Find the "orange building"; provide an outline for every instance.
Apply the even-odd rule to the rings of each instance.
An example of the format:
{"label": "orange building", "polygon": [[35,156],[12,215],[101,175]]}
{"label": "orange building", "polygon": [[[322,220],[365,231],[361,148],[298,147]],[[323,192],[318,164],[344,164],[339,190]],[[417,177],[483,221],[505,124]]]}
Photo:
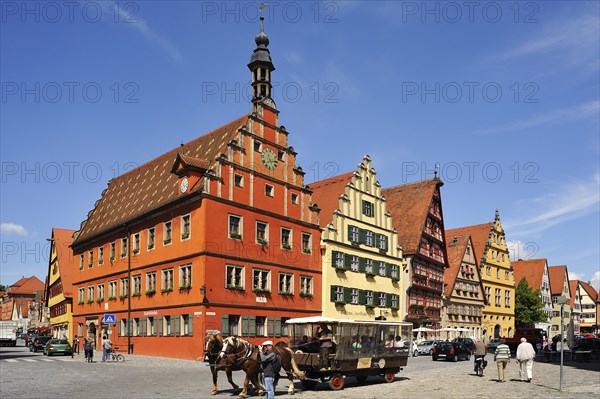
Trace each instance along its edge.
{"label": "orange building", "polygon": [[[305,186],[303,170],[296,165],[296,153],[288,143],[288,132],[279,122],[279,112],[271,96],[271,74],[274,70],[261,20],[261,30],[256,39],[257,46],[248,65],[251,72],[253,89],[252,112],[112,180],[76,234],[73,244],[74,260],[74,321],[77,335],[95,335],[99,346],[103,334],[109,334],[117,350],[131,349],[136,353],[151,355],[195,359],[203,357],[203,338],[207,330],[219,330],[225,335],[240,335],[258,344],[268,337],[274,339],[287,335],[286,318],[319,315],[321,303],[321,256],[319,248],[318,208],[311,206],[311,190]],[[104,324],[105,316],[116,321],[116,325]]]}

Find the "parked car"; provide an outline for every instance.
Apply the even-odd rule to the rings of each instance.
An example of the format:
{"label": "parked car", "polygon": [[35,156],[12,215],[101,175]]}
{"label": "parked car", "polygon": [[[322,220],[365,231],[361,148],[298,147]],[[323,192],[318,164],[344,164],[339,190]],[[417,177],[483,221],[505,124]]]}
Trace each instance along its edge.
{"label": "parked car", "polygon": [[38,336],[32,343],[29,348],[29,350],[33,352],[44,351],[44,348],[46,344],[51,338],[52,337]]}
{"label": "parked car", "polygon": [[419,354],[432,355],[434,346],[443,341],[435,340],[429,340],[427,341],[423,341],[418,344],[417,347]]}
{"label": "parked car", "polygon": [[433,361],[437,361],[439,359],[451,360],[455,362],[462,359],[470,360],[471,355],[471,351],[463,344],[459,342],[441,342],[433,348],[432,359]]}
{"label": "parked car", "polygon": [[73,356],[72,346],[67,339],[50,339],[44,348],[44,354],[48,356],[52,356],[52,355],[60,353]]}
{"label": "parked car", "polygon": [[468,349],[472,352],[471,353],[475,350],[475,342],[470,338],[466,338],[458,337],[460,338],[456,338],[451,342],[456,342],[461,343]]}

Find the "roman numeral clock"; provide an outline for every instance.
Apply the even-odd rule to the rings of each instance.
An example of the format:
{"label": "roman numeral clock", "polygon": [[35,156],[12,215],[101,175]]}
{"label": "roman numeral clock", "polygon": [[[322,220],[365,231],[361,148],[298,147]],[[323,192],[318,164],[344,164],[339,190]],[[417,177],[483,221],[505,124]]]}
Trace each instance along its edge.
{"label": "roman numeral clock", "polygon": [[278,159],[277,155],[274,151],[269,148],[264,148],[262,152],[261,157],[263,163],[268,170],[272,171],[277,167],[278,163]]}

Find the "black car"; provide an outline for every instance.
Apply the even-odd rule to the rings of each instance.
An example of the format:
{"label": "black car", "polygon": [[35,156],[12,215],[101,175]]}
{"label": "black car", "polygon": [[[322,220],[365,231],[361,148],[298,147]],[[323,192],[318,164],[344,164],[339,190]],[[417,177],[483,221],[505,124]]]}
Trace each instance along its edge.
{"label": "black car", "polygon": [[433,362],[439,359],[451,360],[455,362],[462,359],[470,360],[471,355],[471,351],[463,344],[459,342],[441,342],[436,345],[433,349],[432,358]]}
{"label": "black car", "polygon": [[463,345],[473,353],[475,349],[475,342],[470,338],[464,338],[460,337],[462,338],[456,338],[452,341],[455,342],[462,343]]}
{"label": "black car", "polygon": [[30,351],[35,352],[39,351],[43,351],[46,344],[51,338],[51,337],[42,336],[38,336],[29,347]]}

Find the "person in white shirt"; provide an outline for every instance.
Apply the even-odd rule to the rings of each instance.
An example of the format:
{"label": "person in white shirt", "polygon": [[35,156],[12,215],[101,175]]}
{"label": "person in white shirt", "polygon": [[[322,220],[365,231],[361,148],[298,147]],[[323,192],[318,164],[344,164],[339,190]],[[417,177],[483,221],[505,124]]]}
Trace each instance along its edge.
{"label": "person in white shirt", "polygon": [[520,343],[521,342],[517,348],[516,359],[520,366],[520,370],[519,372],[521,381],[531,382],[532,378],[532,374],[533,360],[535,356],[535,351],[532,345],[524,337],[520,339]]}

